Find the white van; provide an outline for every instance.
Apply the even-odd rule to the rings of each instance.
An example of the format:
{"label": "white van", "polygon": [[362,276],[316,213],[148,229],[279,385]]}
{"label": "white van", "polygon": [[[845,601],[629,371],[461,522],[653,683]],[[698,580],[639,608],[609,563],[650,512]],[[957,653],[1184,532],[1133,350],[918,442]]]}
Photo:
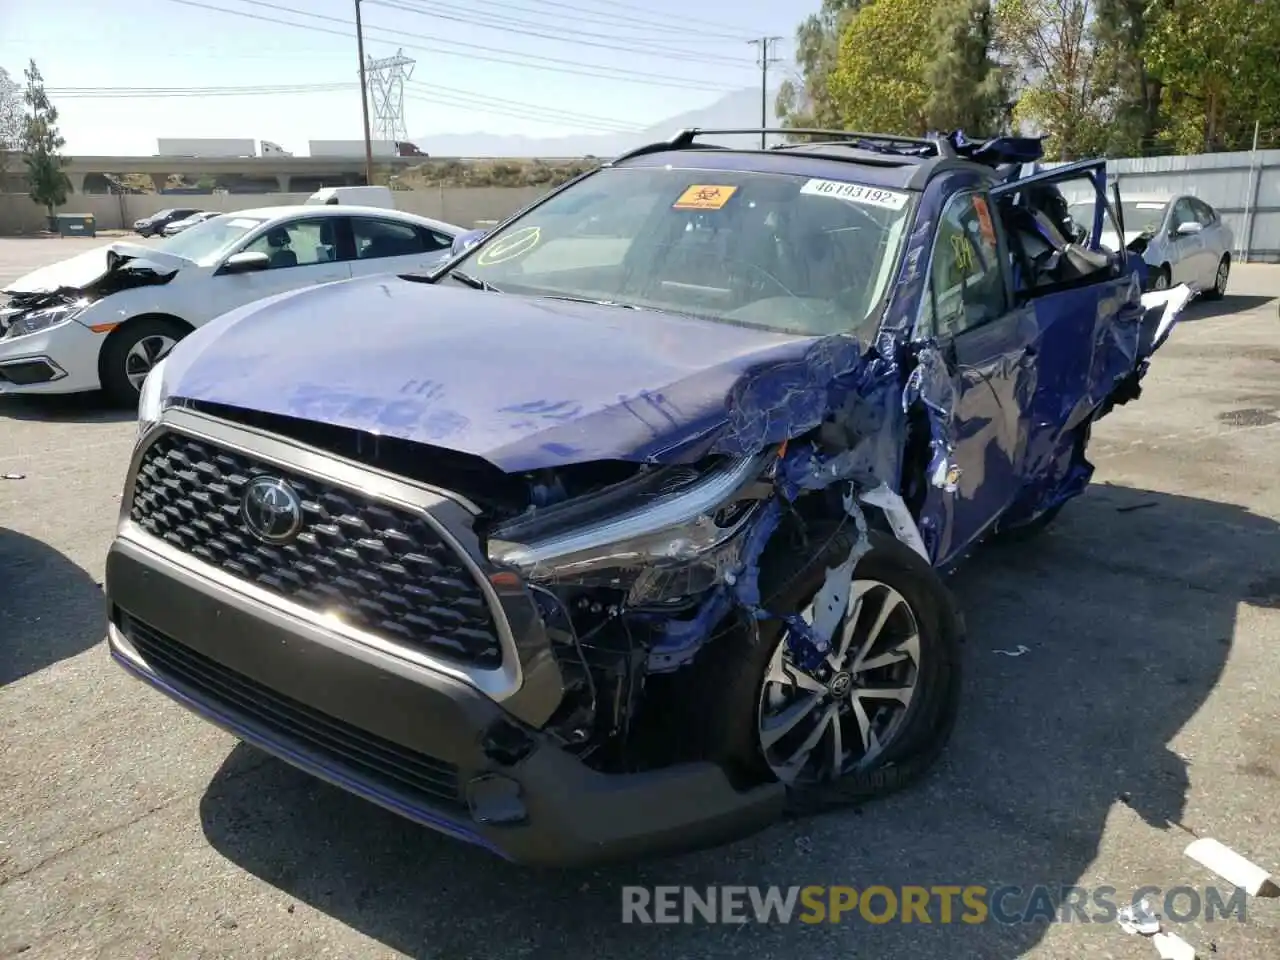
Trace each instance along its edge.
{"label": "white van", "polygon": [[344,186],[323,188],[315,192],[304,202],[308,205],[355,205],[395,209],[392,192],[388,186]]}

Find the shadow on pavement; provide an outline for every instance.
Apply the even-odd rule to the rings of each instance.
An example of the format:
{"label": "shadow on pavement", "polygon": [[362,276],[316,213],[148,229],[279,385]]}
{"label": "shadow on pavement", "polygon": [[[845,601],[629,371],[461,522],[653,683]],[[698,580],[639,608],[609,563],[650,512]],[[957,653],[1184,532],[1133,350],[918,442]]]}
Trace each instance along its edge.
{"label": "shadow on pavement", "polygon": [[1091,870],[1108,815],[1121,802],[1159,829],[1180,821],[1188,787],[1187,765],[1167,745],[1214,689],[1230,650],[1239,602],[1280,605],[1280,560],[1274,550],[1276,524],[1236,506],[1100,484],[1066,508],[1057,525],[1034,542],[988,548],[953,581],[968,621],[967,688],[960,726],[940,768],[918,787],[858,810],[782,824],[736,845],[664,861],[577,872],[520,869],[417,827],[241,746],[233,751],[201,800],[203,831],[220,854],[268,883],[384,944],[412,956],[673,957],[843,956],[912,958],[1021,956],[1045,935],[1045,922],[1010,925],[921,923],[872,925],[852,914],[842,925],[623,925],[620,887],[627,884],[867,885],[1073,885]]}
{"label": "shadow on pavement", "polygon": [[78,566],[45,543],[7,528],[0,527],[0,687],[88,649],[104,638],[103,598],[100,586]]}
{"label": "shadow on pavement", "polygon": [[99,391],[62,395],[40,396],[14,396],[0,397],[0,418],[8,417],[16,420],[71,423],[122,422],[136,419],[136,409],[125,409],[113,407]]}
{"label": "shadow on pavement", "polygon": [[1249,311],[1275,301],[1276,297],[1236,294],[1228,294],[1219,300],[1215,301],[1199,297],[1192,302],[1179,317],[1178,322],[1183,323],[1214,319]]}

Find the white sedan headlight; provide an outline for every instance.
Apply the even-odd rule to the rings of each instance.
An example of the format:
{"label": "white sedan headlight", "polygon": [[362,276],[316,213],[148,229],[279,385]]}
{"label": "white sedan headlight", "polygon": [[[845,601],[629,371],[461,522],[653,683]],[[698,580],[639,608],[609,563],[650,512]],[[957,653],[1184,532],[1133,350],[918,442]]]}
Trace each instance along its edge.
{"label": "white sedan headlight", "polygon": [[81,303],[71,303],[36,310],[21,314],[12,320],[7,331],[7,337],[18,337],[46,330],[70,321],[83,311],[86,305]]}
{"label": "white sedan headlight", "polygon": [[166,394],[164,380],[167,357],[158,363],[148,372],[140,392],[138,408],[138,428],[137,439],[141,440],[159,421],[163,410],[163,403]]}

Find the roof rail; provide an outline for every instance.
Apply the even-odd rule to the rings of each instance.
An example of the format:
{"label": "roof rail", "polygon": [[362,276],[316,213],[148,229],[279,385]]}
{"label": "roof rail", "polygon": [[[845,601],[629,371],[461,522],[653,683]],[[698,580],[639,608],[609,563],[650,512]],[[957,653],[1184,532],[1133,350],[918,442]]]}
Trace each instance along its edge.
{"label": "roof rail", "polygon": [[[851,142],[855,145],[860,142],[870,145],[882,144],[888,146],[899,145],[917,148],[931,148],[938,157],[953,158],[956,153],[951,143],[942,137],[931,137],[923,138],[841,130],[806,128],[783,128],[755,127],[751,128],[684,128],[667,140],[655,142],[636,148],[613,159],[610,163],[615,163],[636,157],[659,152],[692,148],[697,138],[708,136],[747,135],[786,135],[822,136],[829,138],[828,142]],[[771,149],[783,149],[793,144],[781,144]]]}
{"label": "roof rail", "polygon": [[[820,136],[830,138],[827,142],[843,142],[852,141],[855,145],[860,142],[874,145],[879,144],[931,148],[937,157],[952,158],[956,155],[953,145],[942,136],[914,137],[868,132],[807,128],[781,128],[764,132],[791,135]],[[798,144],[777,144],[771,149],[784,149]]]}

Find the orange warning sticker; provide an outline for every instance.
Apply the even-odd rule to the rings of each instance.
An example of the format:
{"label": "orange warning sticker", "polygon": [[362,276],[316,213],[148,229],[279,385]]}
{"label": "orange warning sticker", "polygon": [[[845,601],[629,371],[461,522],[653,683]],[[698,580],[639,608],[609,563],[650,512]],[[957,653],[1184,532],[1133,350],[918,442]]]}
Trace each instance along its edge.
{"label": "orange warning sticker", "polygon": [[984,197],[976,196],[973,201],[978,219],[981,236],[986,243],[993,247],[997,245],[997,241],[987,201]]}
{"label": "orange warning sticker", "polygon": [[722,185],[692,185],[683,192],[673,205],[673,209],[682,210],[718,210],[724,207],[728,201],[738,188],[734,186]]}

